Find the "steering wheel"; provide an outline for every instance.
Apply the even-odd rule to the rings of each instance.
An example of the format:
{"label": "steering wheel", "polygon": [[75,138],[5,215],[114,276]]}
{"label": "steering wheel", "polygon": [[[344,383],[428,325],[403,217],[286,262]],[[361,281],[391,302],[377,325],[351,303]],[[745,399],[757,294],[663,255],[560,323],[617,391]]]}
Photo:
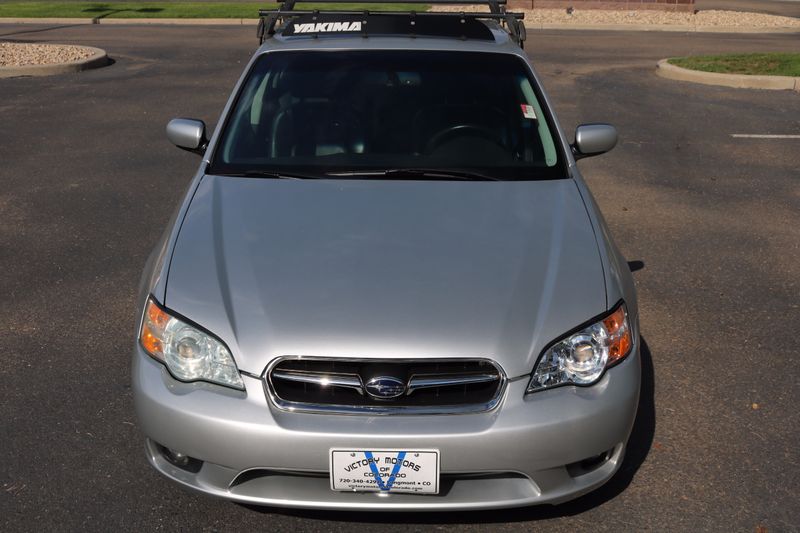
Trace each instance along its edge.
{"label": "steering wheel", "polygon": [[474,124],[460,124],[449,126],[441,130],[432,136],[425,145],[425,152],[429,153],[441,145],[455,137],[466,136],[478,137],[489,141],[499,146],[504,148],[505,144],[500,136],[486,127]]}

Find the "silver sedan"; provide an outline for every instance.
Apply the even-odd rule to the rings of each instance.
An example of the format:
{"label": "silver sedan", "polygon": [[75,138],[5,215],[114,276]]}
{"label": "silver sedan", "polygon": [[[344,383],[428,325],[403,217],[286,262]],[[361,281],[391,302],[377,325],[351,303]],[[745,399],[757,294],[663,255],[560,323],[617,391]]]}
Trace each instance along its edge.
{"label": "silver sedan", "polygon": [[202,122],[179,118],[168,125],[170,140],[204,159],[146,268],[141,288],[138,336],[133,355],[133,391],[150,463],[161,473],[184,486],[235,501],[285,507],[380,510],[485,509],[567,501],[601,486],[619,469],[637,409],[640,377],[638,310],[630,270],[616,248],[574,161],[612,149],[617,133],[607,124],[580,125],[571,144],[562,132],[518,37],[490,17],[465,19],[462,36],[450,37],[447,14],[440,26],[420,24],[414,35],[381,34],[379,17],[367,38],[356,19],[313,24],[299,15],[266,39],[247,67],[209,140]]}

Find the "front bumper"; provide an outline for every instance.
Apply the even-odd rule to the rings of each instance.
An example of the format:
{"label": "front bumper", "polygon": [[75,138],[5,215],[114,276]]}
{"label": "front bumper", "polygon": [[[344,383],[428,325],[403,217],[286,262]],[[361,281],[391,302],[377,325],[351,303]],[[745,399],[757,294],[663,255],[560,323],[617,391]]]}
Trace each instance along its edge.
{"label": "front bumper", "polygon": [[[568,501],[598,487],[612,477],[620,465],[636,413],[640,380],[638,344],[624,362],[609,370],[598,384],[585,388],[566,386],[525,396],[528,377],[509,381],[502,403],[493,411],[477,414],[413,416],[359,416],[294,413],[276,410],[267,400],[262,380],[242,375],[247,389],[243,392],[203,383],[184,384],[173,379],[162,365],[149,357],[137,346],[133,358],[133,384],[135,404],[142,429],[147,436],[146,451],[151,464],[165,476],[195,490],[241,502],[286,507],[377,510],[442,510],[499,508]],[[437,495],[332,492],[328,478],[329,448],[359,449],[439,449],[441,464],[441,492]],[[167,459],[163,446],[203,461],[198,468],[178,468]],[[605,454],[602,459],[589,466],[580,462]]]}

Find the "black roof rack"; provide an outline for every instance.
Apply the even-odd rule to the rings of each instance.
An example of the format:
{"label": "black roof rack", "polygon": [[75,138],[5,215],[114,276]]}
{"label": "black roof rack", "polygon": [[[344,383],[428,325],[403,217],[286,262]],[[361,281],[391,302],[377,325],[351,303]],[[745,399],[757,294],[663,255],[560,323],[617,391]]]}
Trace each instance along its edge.
{"label": "black roof rack", "polygon": [[[276,10],[259,10],[260,19],[257,32],[260,43],[280,32],[283,36],[306,34],[316,36],[322,33],[357,34],[364,36],[383,34],[398,34],[458,37],[464,39],[493,40],[491,32],[479,20],[495,20],[506,30],[513,41],[522,47],[526,37],[526,31],[522,20],[525,14],[506,11],[506,0],[345,0],[349,3],[391,4],[404,3],[435,5],[487,5],[490,12],[445,12],[389,11],[300,10],[294,9],[298,0],[284,0]],[[342,0],[312,0],[316,4],[339,3]]]}

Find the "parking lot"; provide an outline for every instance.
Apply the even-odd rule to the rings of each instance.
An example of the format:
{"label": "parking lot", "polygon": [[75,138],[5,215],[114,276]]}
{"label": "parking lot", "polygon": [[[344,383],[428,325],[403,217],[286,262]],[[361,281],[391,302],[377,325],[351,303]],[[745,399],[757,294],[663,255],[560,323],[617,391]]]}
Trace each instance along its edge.
{"label": "parking lot", "polygon": [[616,125],[622,138],[614,152],[579,163],[625,256],[644,265],[636,274],[645,347],[642,397],[627,459],[618,475],[601,490],[563,506],[458,514],[363,514],[250,508],[183,492],[148,467],[131,400],[129,358],[135,334],[134,299],[143,264],[200,159],[176,149],[165,139],[164,126],[172,116],[198,117],[213,125],[257,41],[253,27],[71,26],[0,25],[1,39],[82,44],[104,48],[116,62],[108,68],[55,77],[0,80],[0,386],[0,522],[2,530],[229,530],[233,529],[347,531],[378,528],[382,530],[643,530],[788,531],[800,528],[800,470],[797,330],[800,314],[800,138],[756,138],[731,135],[800,135],[800,93],[744,90],[696,85],[657,78],[653,67],[659,58],[700,53],[799,50],[797,34],[752,35],[554,31],[531,32],[527,46],[567,132],[581,122],[607,121]]}

